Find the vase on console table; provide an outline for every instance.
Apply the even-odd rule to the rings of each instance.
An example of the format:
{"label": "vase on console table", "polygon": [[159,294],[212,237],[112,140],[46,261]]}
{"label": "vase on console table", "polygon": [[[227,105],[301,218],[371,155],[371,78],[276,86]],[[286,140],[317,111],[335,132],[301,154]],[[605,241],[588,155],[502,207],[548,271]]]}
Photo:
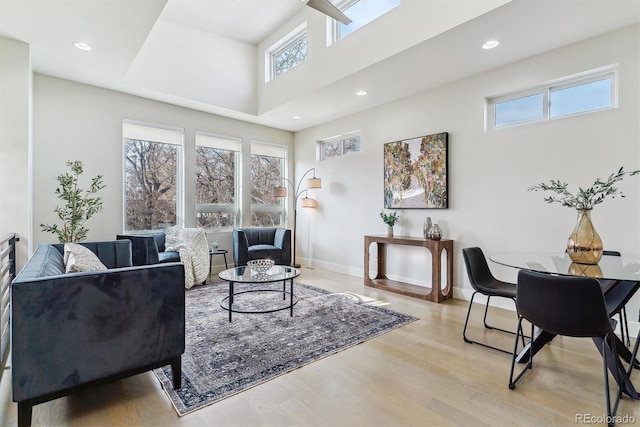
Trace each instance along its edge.
{"label": "vase on console table", "polygon": [[393,226],[389,225],[387,225],[387,234],[386,232],[387,237],[393,237],[394,235]]}
{"label": "vase on console table", "polygon": [[603,246],[602,241],[599,235],[596,231],[591,220],[591,209],[577,209],[578,215],[576,225],[567,242],[567,252],[570,258],[574,263],[581,264],[597,264],[600,260],[603,254]]}
{"label": "vase on console table", "polygon": [[429,236],[429,231],[431,230],[432,226],[432,222],[431,217],[427,217],[423,226],[423,231],[424,237],[425,239],[429,239],[428,234]]}
{"label": "vase on console table", "polygon": [[429,231],[428,235],[428,239],[432,240],[437,241],[441,240],[442,236],[442,231],[438,224],[437,223],[433,225]]}

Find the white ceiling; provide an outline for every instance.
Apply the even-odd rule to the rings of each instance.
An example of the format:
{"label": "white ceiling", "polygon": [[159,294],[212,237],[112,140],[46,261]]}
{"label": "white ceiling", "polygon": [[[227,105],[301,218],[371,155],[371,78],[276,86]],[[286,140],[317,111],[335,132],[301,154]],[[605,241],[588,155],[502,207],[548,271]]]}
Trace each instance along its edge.
{"label": "white ceiling", "polygon": [[[0,35],[30,43],[34,71],[255,123],[295,131],[429,89],[568,44],[640,22],[640,0],[514,0],[365,68],[323,86],[284,100],[274,107],[258,113],[256,87],[239,87],[242,81],[238,75],[257,80],[260,73],[255,69],[248,70],[246,63],[235,64],[237,51],[256,49],[257,44],[300,13],[320,14],[296,0],[0,0]],[[222,67],[185,92],[179,75],[156,72],[148,64],[156,64],[155,70],[161,70],[164,62],[178,54],[188,67],[197,70],[207,58],[199,49],[158,39],[159,28],[171,26],[190,29],[226,55],[230,64],[237,65],[233,74]],[[484,51],[479,47],[487,37],[499,38],[503,43],[494,51]],[[84,40],[94,47],[93,52],[84,52],[72,47],[72,41]],[[356,86],[369,88],[371,94],[356,99],[351,89]],[[206,82],[217,80],[215,96],[203,96],[211,91]],[[293,121],[291,112],[304,112],[303,119]],[[437,3],[456,0],[402,0]],[[154,84],[138,84],[143,78]]]}

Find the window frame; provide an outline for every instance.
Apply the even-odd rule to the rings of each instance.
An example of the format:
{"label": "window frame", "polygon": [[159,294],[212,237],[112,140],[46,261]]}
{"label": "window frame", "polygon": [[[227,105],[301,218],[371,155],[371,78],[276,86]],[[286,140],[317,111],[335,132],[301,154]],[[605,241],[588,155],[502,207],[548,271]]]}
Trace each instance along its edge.
{"label": "window frame", "polygon": [[[305,62],[308,58],[309,54],[308,46],[309,46],[308,40],[307,23],[305,20],[305,22],[280,39],[265,51],[265,84],[272,80]],[[301,40],[307,38],[306,45],[306,51],[305,58],[301,61],[281,72],[277,74],[275,58],[281,53],[290,48]]]}
{"label": "window frame", "polygon": [[[517,126],[554,120],[618,108],[618,65],[614,64],[553,80],[535,87],[502,95],[485,98],[485,131],[511,128]],[[610,79],[611,89],[611,105],[607,107],[585,110],[559,115],[551,116],[551,94],[558,91],[591,83]],[[502,125],[496,125],[496,106],[503,103],[534,95],[543,94],[542,104],[543,114],[541,118]]]}
{"label": "window frame", "polygon": [[[331,136],[318,141],[317,142],[317,153],[316,157],[318,161],[323,161],[346,156],[356,155],[362,152],[362,147],[363,143],[361,130],[355,130],[343,134]],[[360,146],[358,151],[354,151],[346,153],[345,150],[345,140],[354,137],[359,137],[360,141],[359,142]],[[325,148],[327,144],[333,144],[337,142],[338,144],[337,154],[327,157]]]}
{"label": "window frame", "polygon": [[[154,228],[150,230],[136,230],[127,228],[128,221],[127,214],[127,180],[127,141],[132,140],[137,140],[151,143],[171,145],[176,147],[176,222],[175,226],[184,227],[184,190],[185,186],[184,163],[184,128],[134,120],[124,118],[122,124],[123,128],[122,135],[122,159],[123,163],[122,178],[122,228],[124,232],[132,232],[136,233],[161,230],[163,228]],[[172,142],[169,137],[171,135],[180,137]],[[145,132],[149,132],[148,137],[144,137]]]}
{"label": "window frame", "polygon": [[[215,134],[200,131],[196,131],[194,142],[194,169],[197,174],[196,151],[197,147],[203,147],[234,152],[234,192],[235,196],[234,203],[201,203],[195,202],[195,222],[197,227],[199,227],[197,217],[198,213],[231,213],[235,214],[235,219],[234,224],[229,227],[222,227],[218,228],[212,227],[201,227],[206,231],[212,231],[216,232],[229,231],[241,224],[241,216],[240,201],[241,203],[240,185],[242,166],[242,138],[225,135]],[[236,150],[222,148],[199,144],[198,139],[199,135],[201,137],[225,140],[232,145],[238,145]]]}
{"label": "window frame", "polygon": [[[327,17],[327,47],[337,42],[359,30],[365,27],[376,20],[389,13],[393,10],[402,5],[402,0],[398,0],[398,4],[390,8],[390,9],[358,27],[354,29],[346,35],[341,35],[341,23],[333,18]],[[344,0],[336,4],[336,7],[344,13],[361,0]]]}
{"label": "window frame", "polygon": [[[252,156],[257,155],[261,155],[266,156],[266,154],[254,154],[254,147],[264,147],[283,151],[283,157],[279,157],[281,164],[281,177],[279,185],[287,187],[287,196],[280,199],[278,204],[254,204],[251,200],[250,211],[250,221],[251,227],[267,227],[269,226],[253,225],[253,213],[280,213],[281,223],[274,226],[286,226],[288,219],[288,211],[287,207],[291,191],[287,183],[288,177],[288,159],[289,151],[287,145],[268,142],[252,140],[251,143],[251,152],[249,156],[249,167],[252,168]],[[249,187],[253,192],[253,184],[250,179]],[[273,157],[279,158],[276,156],[268,156]]]}

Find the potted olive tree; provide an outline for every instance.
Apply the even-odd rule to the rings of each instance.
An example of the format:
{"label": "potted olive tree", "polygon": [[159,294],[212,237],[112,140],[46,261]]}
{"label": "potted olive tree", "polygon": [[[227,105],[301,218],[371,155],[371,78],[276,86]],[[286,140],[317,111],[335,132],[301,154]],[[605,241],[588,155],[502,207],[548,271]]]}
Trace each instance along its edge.
{"label": "potted olive tree", "polygon": [[88,190],[84,190],[79,187],[79,178],[84,172],[84,165],[82,161],[67,161],[66,165],[72,170],[56,176],[59,185],[55,192],[57,197],[66,203],[62,206],[57,206],[54,210],[63,225],[53,224],[40,224],[42,231],[55,234],[61,242],[77,242],[86,238],[88,230],[85,226],[86,221],[103,208],[102,197],[94,196],[97,192],[105,187],[102,175],[98,175],[92,179]]}

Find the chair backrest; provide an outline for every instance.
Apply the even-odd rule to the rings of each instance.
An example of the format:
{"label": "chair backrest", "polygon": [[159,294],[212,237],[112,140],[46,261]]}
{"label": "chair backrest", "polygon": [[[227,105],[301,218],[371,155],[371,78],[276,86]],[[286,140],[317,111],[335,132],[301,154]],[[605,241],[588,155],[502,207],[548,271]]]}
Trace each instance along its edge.
{"label": "chair backrest", "polygon": [[485,285],[495,280],[495,279],[490,270],[483,252],[479,247],[473,247],[469,248],[464,248],[462,251],[467,273],[472,287],[477,291],[481,292],[485,289]]}
{"label": "chair backrest", "polygon": [[533,324],[553,334],[578,337],[586,337],[603,336],[613,331],[613,326],[607,312],[605,301],[600,285],[597,279],[585,277],[565,276],[556,276],[549,274],[521,270],[518,275],[518,281],[516,291],[516,305],[519,314]]}
{"label": "chair backrest", "polygon": [[277,228],[268,228],[257,227],[253,228],[248,228],[238,229],[244,231],[249,246],[259,245],[264,244],[272,245],[274,244],[276,232]]}

